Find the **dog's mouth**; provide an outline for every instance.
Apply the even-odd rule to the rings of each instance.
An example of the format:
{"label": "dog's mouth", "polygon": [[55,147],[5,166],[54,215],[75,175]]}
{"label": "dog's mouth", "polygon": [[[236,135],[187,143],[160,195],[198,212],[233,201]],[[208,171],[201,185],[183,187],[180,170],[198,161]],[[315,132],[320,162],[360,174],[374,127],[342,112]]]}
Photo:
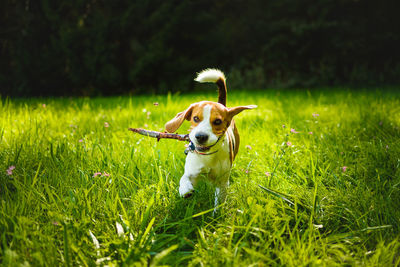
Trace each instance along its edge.
{"label": "dog's mouth", "polygon": [[196,150],[200,152],[206,152],[210,150],[211,146],[196,146]]}
{"label": "dog's mouth", "polygon": [[193,146],[192,149],[192,150],[196,150],[198,152],[203,152],[201,153],[207,152],[213,147],[221,140],[221,135],[215,143],[208,146],[201,145],[196,143],[195,145],[193,142],[191,142]]}

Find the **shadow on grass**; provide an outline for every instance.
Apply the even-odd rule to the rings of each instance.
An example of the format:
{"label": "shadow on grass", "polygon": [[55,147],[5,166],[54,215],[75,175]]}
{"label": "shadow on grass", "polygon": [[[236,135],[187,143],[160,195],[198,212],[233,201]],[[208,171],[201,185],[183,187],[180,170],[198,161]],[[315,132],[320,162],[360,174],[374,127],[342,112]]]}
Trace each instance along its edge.
{"label": "shadow on grass", "polygon": [[178,248],[162,260],[166,262],[174,262],[178,265],[187,263],[191,258],[197,242],[199,230],[203,227],[213,224],[223,218],[221,207],[213,218],[214,200],[214,192],[215,188],[209,183],[202,181],[196,187],[195,192],[191,197],[186,199],[182,198],[178,198],[170,204],[167,208],[170,212],[163,220],[159,222],[155,231],[156,235],[151,250],[155,253],[173,245],[178,245]]}

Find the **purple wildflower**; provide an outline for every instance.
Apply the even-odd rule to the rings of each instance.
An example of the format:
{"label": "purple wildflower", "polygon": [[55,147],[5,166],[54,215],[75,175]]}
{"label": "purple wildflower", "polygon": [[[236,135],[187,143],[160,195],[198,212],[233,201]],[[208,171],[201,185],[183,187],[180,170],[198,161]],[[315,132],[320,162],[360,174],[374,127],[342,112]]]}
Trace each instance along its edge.
{"label": "purple wildflower", "polygon": [[100,172],[95,172],[93,175],[93,177],[101,176],[103,174]]}
{"label": "purple wildflower", "polygon": [[13,173],[13,169],[14,171],[15,167],[16,166],[13,165],[9,166],[10,167],[6,170],[7,174],[7,175],[11,176]]}

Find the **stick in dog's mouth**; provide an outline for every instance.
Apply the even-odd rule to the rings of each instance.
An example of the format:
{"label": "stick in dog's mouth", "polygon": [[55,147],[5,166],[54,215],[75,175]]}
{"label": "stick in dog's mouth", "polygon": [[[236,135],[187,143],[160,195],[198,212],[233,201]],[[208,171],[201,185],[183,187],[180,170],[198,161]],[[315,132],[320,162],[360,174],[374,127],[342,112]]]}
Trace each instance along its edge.
{"label": "stick in dog's mouth", "polygon": [[208,152],[206,151],[210,150],[211,146],[206,147],[208,146],[196,146],[196,150],[200,152]]}

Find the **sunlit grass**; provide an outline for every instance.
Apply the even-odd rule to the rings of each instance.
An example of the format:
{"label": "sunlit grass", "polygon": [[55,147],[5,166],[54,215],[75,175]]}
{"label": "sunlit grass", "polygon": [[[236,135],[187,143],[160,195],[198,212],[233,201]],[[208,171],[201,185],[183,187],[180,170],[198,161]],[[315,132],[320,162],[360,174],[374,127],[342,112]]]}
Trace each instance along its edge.
{"label": "sunlit grass", "polygon": [[[55,266],[130,264],[149,265],[282,265],[286,266],[321,265],[400,265],[399,227],[400,223],[400,95],[394,91],[282,91],[230,92],[228,106],[256,104],[259,108],[241,113],[236,119],[241,138],[241,147],[233,168],[227,202],[219,208],[219,214],[213,218],[213,186],[202,182],[191,199],[180,199],[177,189],[184,165],[184,142],[147,138],[128,131],[128,127],[139,127],[161,131],[166,121],[195,101],[217,99],[213,93],[207,94],[81,99],[3,99],[0,103],[0,261],[5,265],[25,264]],[[185,123],[179,132],[186,133],[189,124]]]}

